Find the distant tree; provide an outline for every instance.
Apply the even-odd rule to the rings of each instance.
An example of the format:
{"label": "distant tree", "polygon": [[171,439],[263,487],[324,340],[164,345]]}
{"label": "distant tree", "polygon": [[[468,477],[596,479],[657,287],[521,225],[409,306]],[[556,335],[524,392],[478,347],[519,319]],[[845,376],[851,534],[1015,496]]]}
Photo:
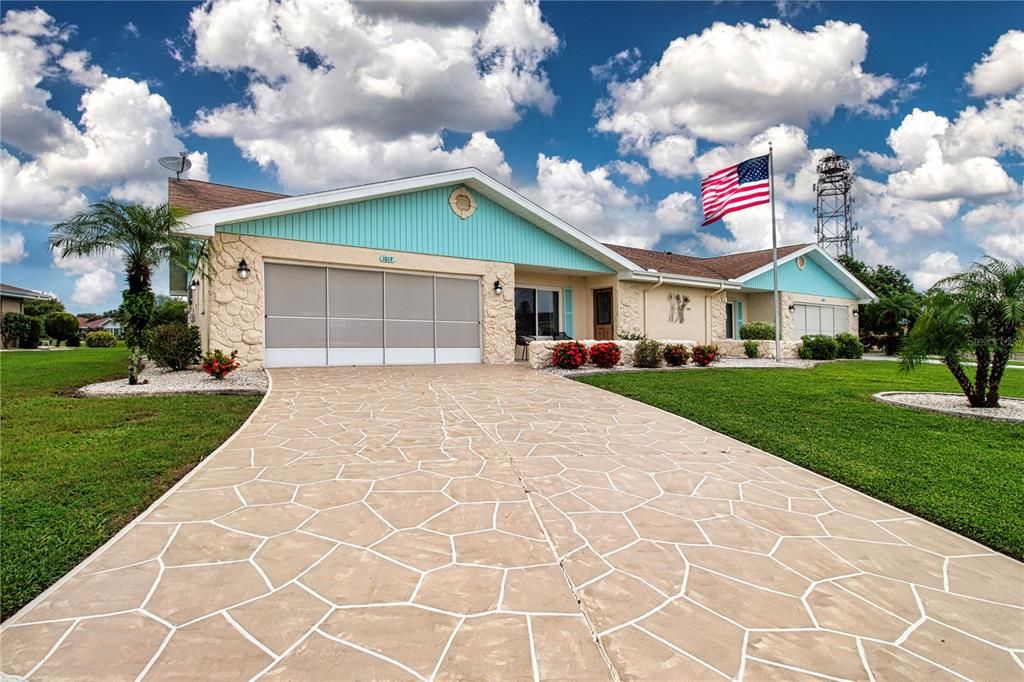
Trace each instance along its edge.
{"label": "distant tree", "polygon": [[187,324],[188,309],[187,302],[183,300],[167,296],[157,296],[156,300],[151,324],[154,329],[159,325],[178,323]]}
{"label": "distant tree", "polygon": [[116,319],[118,318],[121,312],[121,308],[116,308],[105,311],[100,315],[103,317],[107,317],[111,318]]}
{"label": "distant tree", "polygon": [[923,298],[914,288],[909,276],[900,270],[889,265],[868,266],[861,261],[842,254],[837,260],[863,284],[879,297],[879,302],[859,305],[859,329],[862,340],[874,335],[886,337],[896,337],[891,345],[898,346],[900,337],[913,326],[918,314]]}
{"label": "distant tree", "polygon": [[33,299],[26,299],[23,308],[23,313],[30,316],[44,318],[49,314],[53,312],[65,312],[65,307],[59,299],[55,298]]}
{"label": "distant tree", "polygon": [[72,314],[64,312],[53,312],[45,317],[44,327],[47,336],[57,341],[58,348],[60,343],[78,335],[79,327],[77,318]]}
{"label": "distant tree", "polygon": [[[989,257],[983,262],[975,263],[966,271],[940,280],[929,293],[917,323],[901,347],[902,369],[907,372],[931,355],[938,355],[954,376],[972,407],[998,407],[1000,383],[1014,345],[1024,340],[1024,264]],[[976,365],[973,383],[962,363],[962,355],[972,351]]]}
{"label": "distant tree", "polygon": [[103,316],[97,313],[87,312],[77,313],[77,316],[89,321],[99,319]]}

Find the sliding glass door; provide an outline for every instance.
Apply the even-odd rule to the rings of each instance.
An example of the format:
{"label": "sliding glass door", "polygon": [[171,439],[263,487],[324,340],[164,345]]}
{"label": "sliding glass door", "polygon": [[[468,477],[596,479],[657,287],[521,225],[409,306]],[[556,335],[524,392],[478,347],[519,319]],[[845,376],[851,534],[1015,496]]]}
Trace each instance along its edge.
{"label": "sliding glass door", "polygon": [[561,324],[559,290],[518,287],[515,290],[515,308],[516,330],[517,336],[554,336],[559,333]]}

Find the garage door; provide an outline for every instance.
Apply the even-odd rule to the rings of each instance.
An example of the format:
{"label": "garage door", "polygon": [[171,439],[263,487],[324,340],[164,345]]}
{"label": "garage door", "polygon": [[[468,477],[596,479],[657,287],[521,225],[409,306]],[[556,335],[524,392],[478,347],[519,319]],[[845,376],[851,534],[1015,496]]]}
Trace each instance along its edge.
{"label": "garage door", "polygon": [[267,263],[265,271],[266,301],[266,366],[271,367],[333,365],[421,364],[442,363],[476,363],[482,360],[480,325],[480,284],[478,279],[432,274],[418,274]]}
{"label": "garage door", "polygon": [[798,337],[806,335],[824,335],[832,336],[848,331],[848,309],[844,307],[796,304],[794,309],[795,325]]}

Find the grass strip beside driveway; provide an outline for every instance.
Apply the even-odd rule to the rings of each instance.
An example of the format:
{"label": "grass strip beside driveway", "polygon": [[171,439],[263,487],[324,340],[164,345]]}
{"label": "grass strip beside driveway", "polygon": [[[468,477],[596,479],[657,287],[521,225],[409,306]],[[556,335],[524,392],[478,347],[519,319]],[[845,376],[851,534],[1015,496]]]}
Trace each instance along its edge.
{"label": "grass strip beside driveway", "polygon": [[78,386],[125,376],[127,349],[121,348],[84,348],[47,352],[5,352],[0,355],[0,548],[2,618],[7,618],[90,554],[148,506],[236,430],[260,401],[258,396],[193,395],[113,398],[73,398],[68,394]]}
{"label": "grass strip beside driveway", "polygon": [[[924,365],[908,375],[901,375],[893,363],[862,361],[829,363],[810,369],[715,369],[675,372],[613,373],[583,377],[580,381],[625,395],[689,419],[812,470],[951,529],[1021,560],[1024,554],[1024,425],[993,422],[918,412],[872,400],[871,394],[882,391],[927,391],[960,392],[949,371],[944,366]],[[1002,395],[1024,398],[1024,372],[1008,370],[1002,383]]]}

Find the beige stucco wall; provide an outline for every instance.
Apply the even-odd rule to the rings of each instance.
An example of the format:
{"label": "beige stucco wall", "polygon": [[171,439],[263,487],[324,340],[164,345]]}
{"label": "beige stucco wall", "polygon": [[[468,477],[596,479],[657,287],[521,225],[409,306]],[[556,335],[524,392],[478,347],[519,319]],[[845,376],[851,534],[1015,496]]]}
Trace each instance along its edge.
{"label": "beige stucco wall", "polygon": [[23,309],[23,299],[10,297],[0,297],[0,313],[5,313],[10,312],[21,313]]}
{"label": "beige stucco wall", "polygon": [[589,315],[592,304],[592,287],[589,282],[591,278],[575,276],[561,273],[540,271],[522,267],[515,267],[515,287],[539,287],[560,290],[560,323],[564,328],[564,289],[569,288],[573,290],[573,329],[561,329],[574,338],[586,338],[592,335],[592,323]]}
{"label": "beige stucco wall", "polygon": [[[197,323],[203,331],[204,347],[238,351],[243,366],[261,367],[264,359],[264,259],[302,264],[351,266],[400,271],[431,272],[481,277],[483,357],[485,363],[506,363],[514,360],[514,268],[512,264],[407,253],[386,252],[381,250],[222,233],[217,233],[212,239],[213,254],[211,271],[204,279],[192,308]],[[244,257],[252,273],[247,280],[239,279],[236,272],[237,264]],[[395,255],[396,263],[381,264],[380,255]],[[493,283],[496,279],[503,283],[502,296],[494,294]]]}
{"label": "beige stucco wall", "polygon": [[646,288],[645,317],[645,332],[648,337],[660,339],[682,339],[701,343],[707,340],[707,331],[709,322],[708,309],[709,298],[714,297],[714,290],[668,285],[663,285],[658,288]]}

